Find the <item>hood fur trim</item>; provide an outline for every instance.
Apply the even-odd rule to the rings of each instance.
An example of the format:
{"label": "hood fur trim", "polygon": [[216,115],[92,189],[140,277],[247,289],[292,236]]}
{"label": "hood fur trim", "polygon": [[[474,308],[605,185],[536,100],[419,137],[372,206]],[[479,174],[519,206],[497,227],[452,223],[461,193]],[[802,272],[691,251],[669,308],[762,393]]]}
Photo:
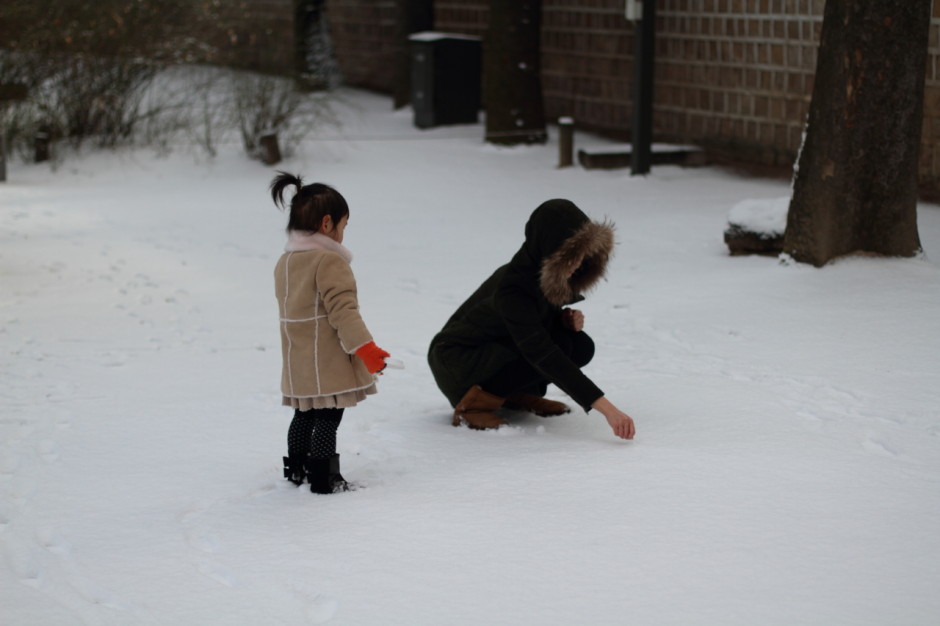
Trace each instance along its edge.
{"label": "hood fur trim", "polygon": [[294,252],[316,250],[322,250],[334,252],[340,255],[349,263],[351,264],[353,256],[351,251],[339,243],[322,233],[292,230],[288,232],[288,241],[285,247],[285,252]]}
{"label": "hood fur trim", "polygon": [[559,248],[543,260],[539,277],[540,289],[548,301],[557,306],[564,306],[573,302],[583,293],[593,288],[606,274],[608,262],[613,253],[614,245],[614,224],[608,221],[601,223],[589,221],[563,242]]}

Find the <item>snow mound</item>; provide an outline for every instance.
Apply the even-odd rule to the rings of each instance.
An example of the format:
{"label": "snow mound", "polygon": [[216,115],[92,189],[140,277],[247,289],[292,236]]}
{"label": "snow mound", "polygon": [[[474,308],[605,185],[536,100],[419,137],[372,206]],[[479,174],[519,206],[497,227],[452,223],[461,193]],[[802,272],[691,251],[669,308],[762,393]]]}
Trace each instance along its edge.
{"label": "snow mound", "polygon": [[736,226],[745,231],[775,236],[783,235],[786,227],[787,216],[790,198],[786,197],[768,199],[750,199],[739,202],[729,211],[728,220],[732,226]]}

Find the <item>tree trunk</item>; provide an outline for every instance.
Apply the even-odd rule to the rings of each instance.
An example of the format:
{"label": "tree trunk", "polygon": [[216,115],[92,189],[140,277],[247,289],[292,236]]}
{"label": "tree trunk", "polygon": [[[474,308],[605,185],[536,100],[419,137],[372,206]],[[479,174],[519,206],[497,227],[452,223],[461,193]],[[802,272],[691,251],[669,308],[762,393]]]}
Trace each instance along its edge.
{"label": "tree trunk", "polygon": [[825,8],[812,101],[810,107],[807,131],[798,161],[783,248],[793,259],[820,267],[836,257],[858,251],[893,256],[913,256],[921,250],[916,221],[918,158],[923,111],[924,85],[931,6],[931,0],[906,0],[897,3],[878,0],[828,0]]}
{"label": "tree trunk", "polygon": [[540,75],[540,48],[541,0],[524,0],[517,2],[491,0],[489,26],[484,43],[484,106],[486,113],[486,142],[505,145],[545,143],[547,138]]}

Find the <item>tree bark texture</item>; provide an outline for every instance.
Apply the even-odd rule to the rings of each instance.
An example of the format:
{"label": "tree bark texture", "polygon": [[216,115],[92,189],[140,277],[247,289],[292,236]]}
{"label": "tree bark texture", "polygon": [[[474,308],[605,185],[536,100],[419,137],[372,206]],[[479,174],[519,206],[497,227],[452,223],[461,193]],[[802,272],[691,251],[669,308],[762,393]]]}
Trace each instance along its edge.
{"label": "tree bark texture", "polygon": [[924,88],[931,0],[888,2],[881,0],[828,0],[825,8],[813,94],[805,139],[798,161],[783,248],[793,259],[820,267],[834,258],[859,251],[892,256],[913,256],[921,250],[916,221],[918,159],[923,111]]}
{"label": "tree bark texture", "polygon": [[540,42],[541,0],[524,0],[509,2],[502,0],[491,0],[489,26],[484,42],[484,106],[486,113],[486,142],[504,145],[546,143],[547,137],[540,74]]}

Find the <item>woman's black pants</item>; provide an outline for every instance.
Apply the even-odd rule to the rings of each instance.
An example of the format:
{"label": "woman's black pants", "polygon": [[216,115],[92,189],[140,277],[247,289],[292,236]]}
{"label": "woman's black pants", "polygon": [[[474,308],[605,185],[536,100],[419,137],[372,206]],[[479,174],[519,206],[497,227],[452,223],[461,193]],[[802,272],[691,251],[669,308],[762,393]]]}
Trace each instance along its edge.
{"label": "woman's black pants", "polygon": [[[520,358],[505,365],[496,375],[480,384],[485,391],[498,396],[504,397],[517,393],[527,393],[543,397],[546,392],[548,381],[535,368],[524,359]],[[595,351],[595,345],[592,339],[584,332],[561,331],[552,335],[557,345],[579,368],[588,364],[593,358]]]}

